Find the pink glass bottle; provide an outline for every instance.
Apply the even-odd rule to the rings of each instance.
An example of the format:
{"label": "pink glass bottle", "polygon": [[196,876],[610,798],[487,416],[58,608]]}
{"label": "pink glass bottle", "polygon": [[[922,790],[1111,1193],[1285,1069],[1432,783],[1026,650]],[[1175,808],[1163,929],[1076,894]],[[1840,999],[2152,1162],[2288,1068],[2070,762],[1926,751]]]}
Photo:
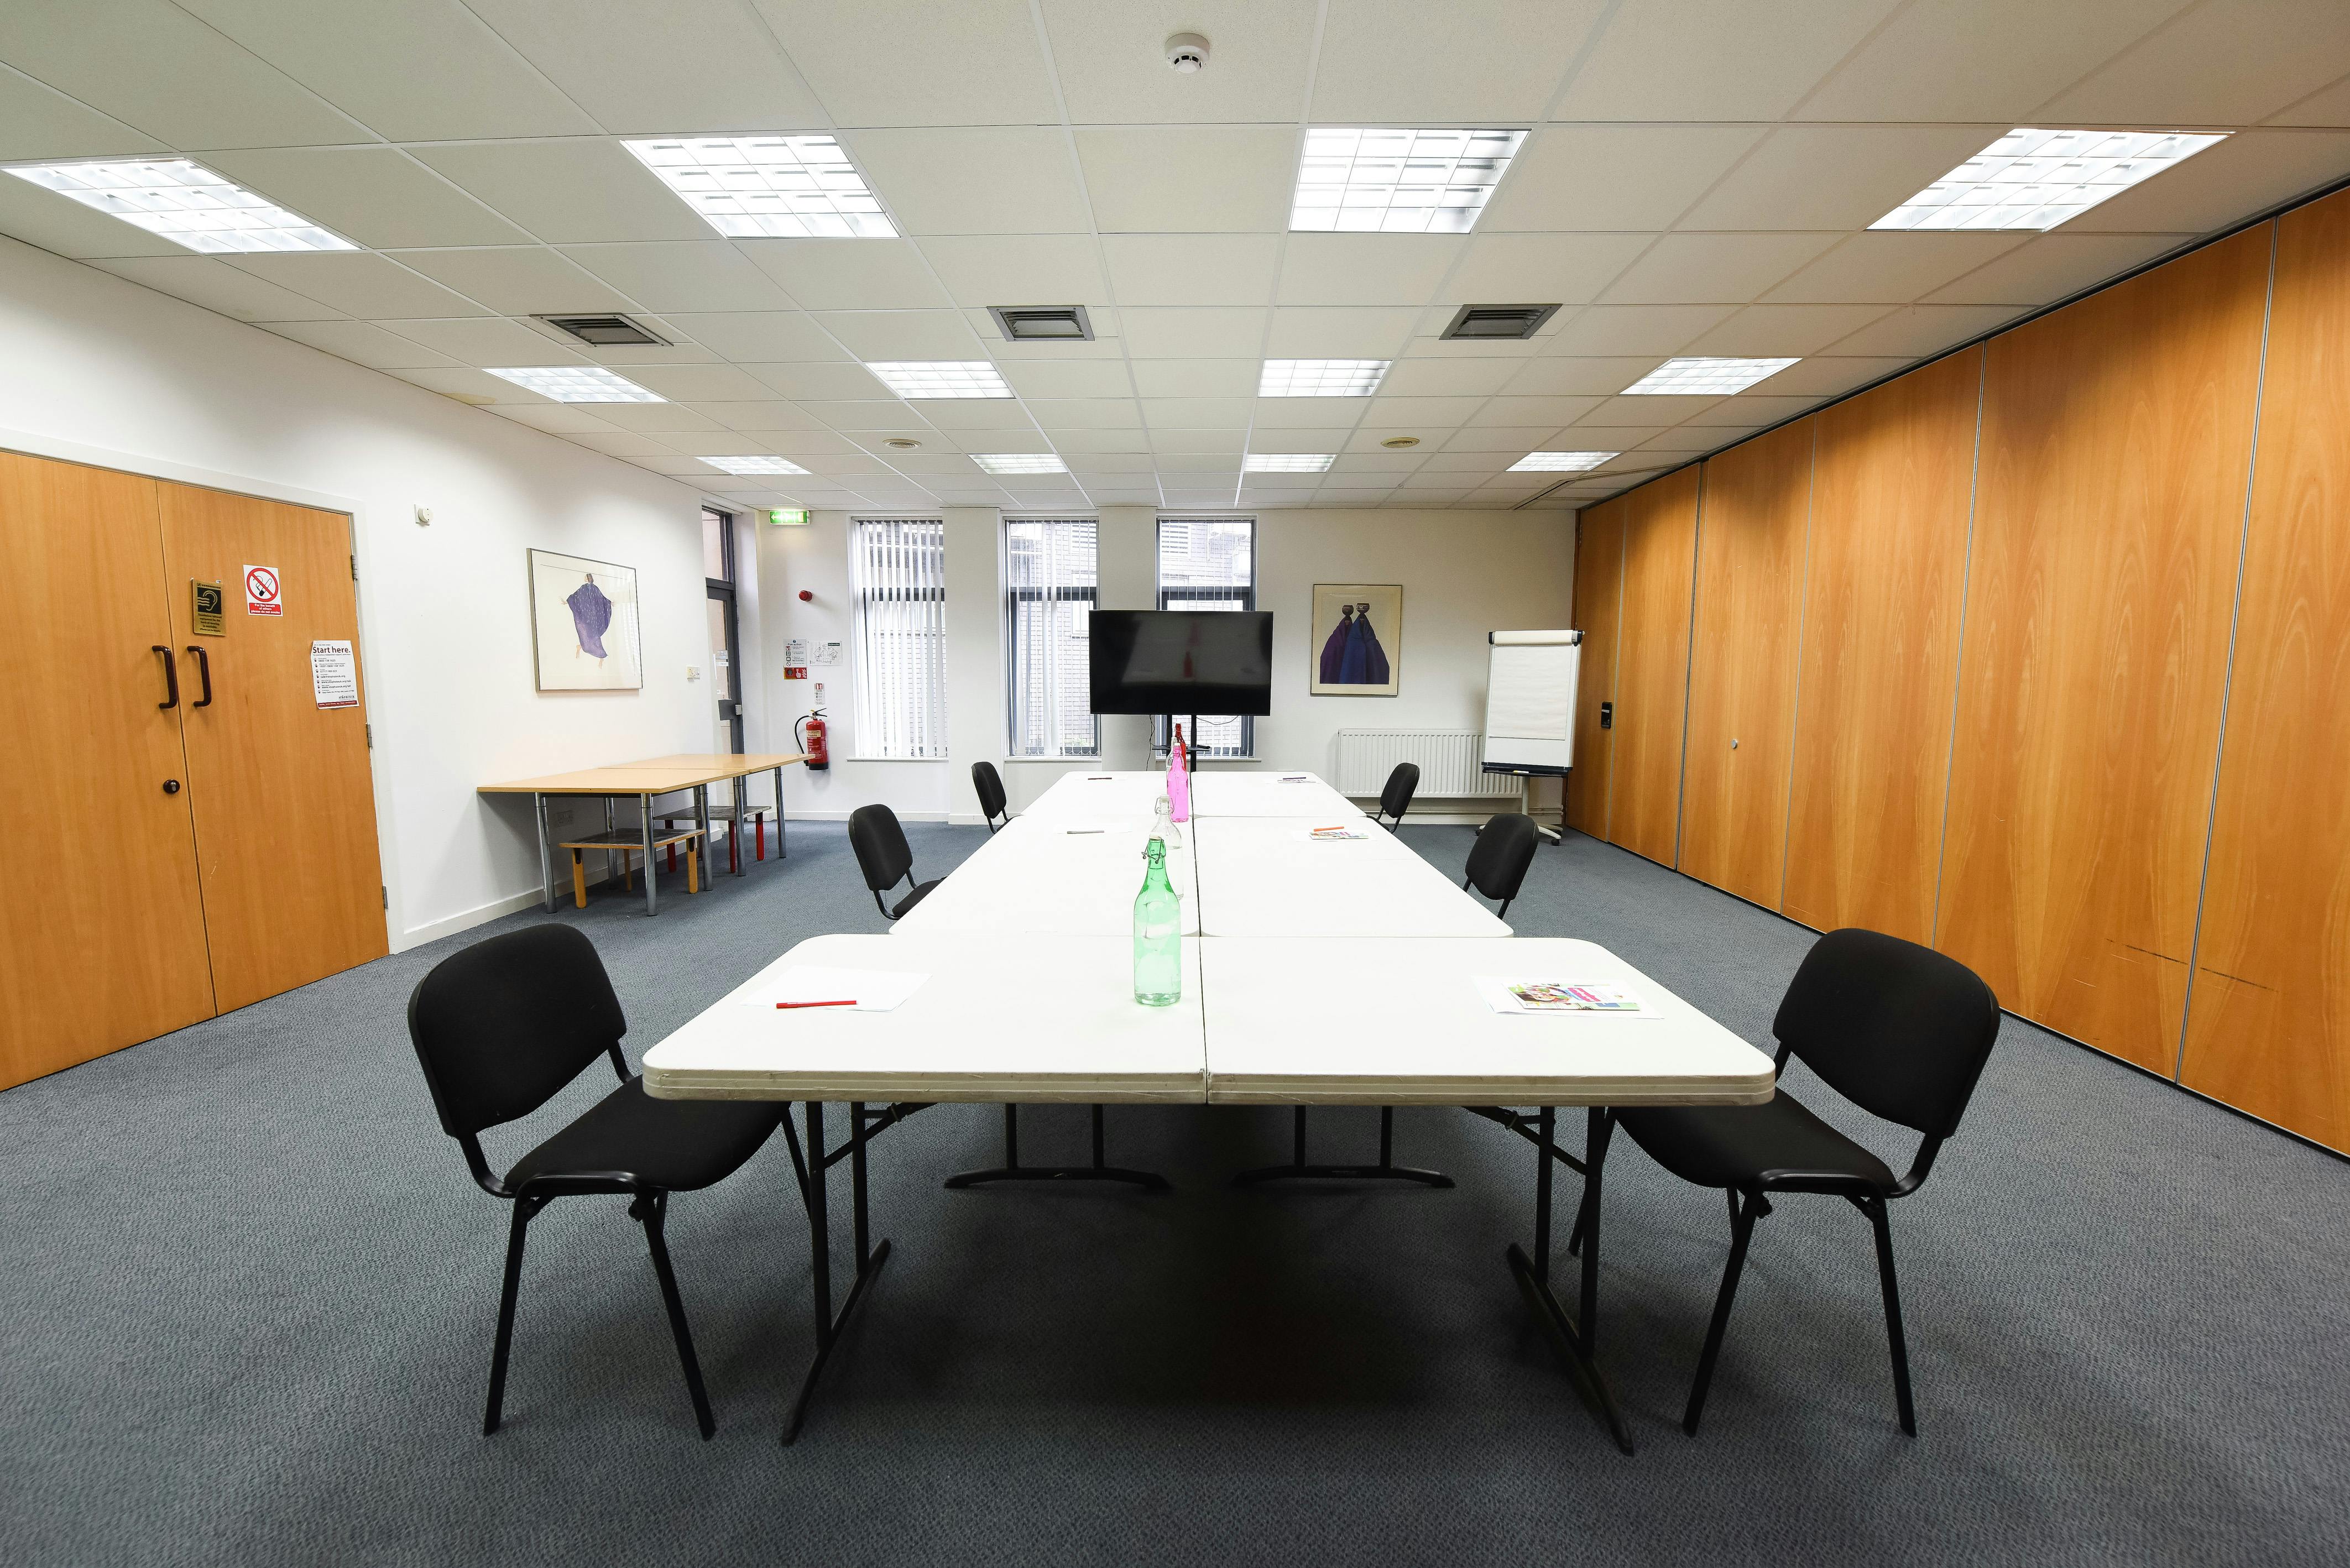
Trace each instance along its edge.
{"label": "pink glass bottle", "polygon": [[1173,820],[1179,824],[1189,821],[1191,816],[1188,756],[1180,724],[1172,726],[1172,742],[1170,748],[1167,789]]}

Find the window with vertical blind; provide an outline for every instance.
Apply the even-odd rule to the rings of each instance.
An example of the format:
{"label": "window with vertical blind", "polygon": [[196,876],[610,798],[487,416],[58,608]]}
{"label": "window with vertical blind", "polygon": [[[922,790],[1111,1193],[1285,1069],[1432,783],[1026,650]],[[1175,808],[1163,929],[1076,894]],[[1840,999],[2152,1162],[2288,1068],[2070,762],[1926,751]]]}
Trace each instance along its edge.
{"label": "window with vertical blind", "polygon": [[943,524],[936,519],[855,519],[851,529],[852,647],[856,755],[879,759],[931,759],[948,756],[945,676]]}
{"label": "window with vertical blind", "polygon": [[1097,600],[1097,531],[1095,520],[1006,520],[1003,525],[1010,731],[1007,754],[1017,756],[1090,756],[1099,754],[1098,721],[1090,710],[1088,628],[1091,613]]}
{"label": "window with vertical blind", "polygon": [[[1161,517],[1157,526],[1157,607],[1181,610],[1254,610],[1254,519]],[[1198,734],[1186,733],[1200,756],[1248,757],[1253,756],[1253,718],[1247,716],[1201,715]],[[1163,753],[1170,739],[1165,720],[1154,722],[1154,746]]]}

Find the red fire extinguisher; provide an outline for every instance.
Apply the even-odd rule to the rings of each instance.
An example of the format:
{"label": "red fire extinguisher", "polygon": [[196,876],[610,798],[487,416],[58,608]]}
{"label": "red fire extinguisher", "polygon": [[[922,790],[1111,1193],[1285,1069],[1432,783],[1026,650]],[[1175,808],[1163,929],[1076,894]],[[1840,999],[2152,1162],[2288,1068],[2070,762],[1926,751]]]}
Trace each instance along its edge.
{"label": "red fire extinguisher", "polygon": [[828,769],[828,757],[824,711],[820,707],[800,720],[795,725],[795,738],[806,756],[806,766],[811,771],[825,771]]}

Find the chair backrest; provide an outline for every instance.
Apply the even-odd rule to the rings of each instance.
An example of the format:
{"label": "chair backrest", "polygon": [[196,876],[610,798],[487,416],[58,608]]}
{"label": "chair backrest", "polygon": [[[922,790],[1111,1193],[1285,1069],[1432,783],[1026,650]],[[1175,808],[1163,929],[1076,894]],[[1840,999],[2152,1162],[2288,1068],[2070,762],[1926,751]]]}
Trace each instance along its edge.
{"label": "chair backrest", "polygon": [[1516,897],[1537,846],[1537,827],[1531,817],[1519,814],[1503,814],[1492,816],[1479,832],[1468,858],[1465,875],[1479,894],[1506,903]]}
{"label": "chair backrest", "polygon": [[1874,1115],[1939,1139],[1954,1134],[1997,1035],[2000,1006],[1991,989],[1967,965],[1926,948],[1889,935],[1853,928],[1828,932],[1806,953],[1773,1023],[1775,1036],[1836,1092]]}
{"label": "chair backrest", "polygon": [[441,961],[417,984],[408,1007],[409,1027],[443,1128],[452,1137],[467,1140],[483,1129],[515,1119],[542,1106],[594,1060],[615,1050],[628,1025],[597,950],[586,936],[569,925],[546,924],[484,940]]}
{"label": "chair backrest", "polygon": [[1400,820],[1415,794],[1421,771],[1416,763],[1400,763],[1393,770],[1382,791],[1379,803],[1381,815]]}
{"label": "chair backrest", "polygon": [[857,808],[850,816],[848,831],[851,844],[868,886],[877,893],[890,888],[909,875],[911,866],[910,849],[896,814],[885,805],[876,804]]}
{"label": "chair backrest", "polygon": [[983,760],[972,763],[971,772],[973,784],[985,819],[991,823],[1006,813],[1007,797],[998,771],[991,762]]}

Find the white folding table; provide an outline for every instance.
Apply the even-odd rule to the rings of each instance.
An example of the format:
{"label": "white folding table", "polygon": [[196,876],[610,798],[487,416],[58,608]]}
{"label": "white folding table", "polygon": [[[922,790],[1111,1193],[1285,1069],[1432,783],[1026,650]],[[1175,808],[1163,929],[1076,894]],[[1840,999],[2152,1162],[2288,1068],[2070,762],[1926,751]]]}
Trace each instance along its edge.
{"label": "white folding table", "polygon": [[[1151,823],[1148,812],[1140,815],[1017,817],[993,836],[893,925],[894,934],[999,933],[1040,936],[1131,936],[1133,904],[1143,882]],[[1200,914],[1191,832],[1185,831],[1168,855],[1169,877],[1181,902],[1184,936],[1199,934]]]}
{"label": "white folding table", "polygon": [[[1357,813],[1350,823],[1312,817],[1206,816],[1195,824],[1194,848],[1201,887],[1201,929],[1211,938],[1508,938],[1512,928],[1385,830]],[[1314,826],[1345,826],[1365,836],[1357,839],[1314,839]]]}

